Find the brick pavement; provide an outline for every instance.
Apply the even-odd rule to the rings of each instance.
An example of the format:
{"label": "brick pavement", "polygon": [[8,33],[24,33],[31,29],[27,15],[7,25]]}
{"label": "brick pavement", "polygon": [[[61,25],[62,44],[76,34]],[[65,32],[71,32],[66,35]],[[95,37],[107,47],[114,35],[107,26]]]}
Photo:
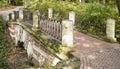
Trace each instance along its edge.
{"label": "brick pavement", "polygon": [[87,35],[76,31],[74,31],[74,39],[75,51],[71,53],[73,54],[73,55],[80,59],[81,62],[80,69],[120,69],[120,45],[116,43],[114,44],[113,44],[100,40]]}

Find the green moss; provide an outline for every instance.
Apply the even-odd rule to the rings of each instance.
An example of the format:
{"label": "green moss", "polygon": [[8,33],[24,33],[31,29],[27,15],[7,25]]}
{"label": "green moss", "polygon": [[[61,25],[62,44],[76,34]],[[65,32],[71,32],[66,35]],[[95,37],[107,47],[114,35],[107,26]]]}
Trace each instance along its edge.
{"label": "green moss", "polygon": [[[60,43],[52,39],[45,39],[41,37],[43,35],[39,33],[37,33],[35,32],[30,29],[29,27],[25,26],[23,22],[19,22],[21,23],[21,27],[24,27],[22,28],[29,32],[30,35],[37,41],[41,44],[43,45],[41,46],[43,46],[47,49],[51,51],[52,53],[56,54],[57,53],[61,53],[59,52],[60,50],[59,51]],[[20,25],[16,22],[9,22],[9,24]]]}

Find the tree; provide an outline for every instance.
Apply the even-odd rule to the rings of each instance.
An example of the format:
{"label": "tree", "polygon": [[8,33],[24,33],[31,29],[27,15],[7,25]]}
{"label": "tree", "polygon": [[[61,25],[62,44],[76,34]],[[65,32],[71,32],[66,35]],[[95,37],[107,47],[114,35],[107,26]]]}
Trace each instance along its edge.
{"label": "tree", "polygon": [[119,15],[120,17],[120,0],[116,0],[117,8],[118,6]]}
{"label": "tree", "polygon": [[11,0],[7,0],[8,4],[11,4]]}

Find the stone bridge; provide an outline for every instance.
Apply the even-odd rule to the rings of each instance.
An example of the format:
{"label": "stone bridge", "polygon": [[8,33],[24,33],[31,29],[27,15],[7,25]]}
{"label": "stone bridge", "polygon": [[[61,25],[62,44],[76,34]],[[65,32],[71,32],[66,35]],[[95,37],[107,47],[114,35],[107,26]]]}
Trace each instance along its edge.
{"label": "stone bridge", "polygon": [[[69,19],[60,21],[55,21],[57,20],[52,19],[52,10],[50,7],[48,10],[48,18],[42,19],[41,20],[39,11],[33,12],[35,13],[31,13],[26,9],[20,8],[9,13],[5,16],[6,21],[8,21],[7,25],[8,23],[9,34],[17,46],[18,42],[24,42],[24,44],[23,45],[27,52],[28,56],[29,57],[31,58],[32,57],[37,61],[40,66],[46,63],[49,65],[56,65],[59,61],[68,59],[67,54],[68,53],[69,53],[80,59],[81,64],[80,65],[80,69],[120,69],[120,60],[119,62],[120,56],[120,45],[116,43],[111,43],[103,41],[99,39],[95,38],[90,35],[87,35],[82,33],[75,30],[73,30],[75,21],[75,14],[74,12],[70,12],[69,15]],[[114,33],[109,39],[115,40],[114,35],[113,37]]]}
{"label": "stone bridge", "polygon": [[52,19],[52,14],[51,7],[48,11],[49,15],[48,14],[48,18],[44,19],[40,19],[40,15],[39,11],[37,11],[33,13],[29,12],[28,9],[20,8],[18,9],[13,11],[7,14],[6,15],[4,19],[7,21],[6,25],[8,25],[9,34],[14,43],[17,45],[21,43],[23,43],[23,46],[24,48],[27,52],[29,58],[33,58],[32,57],[37,61],[38,65],[42,66],[42,65],[46,63],[53,66],[57,64],[58,62],[62,60],[66,60],[68,58],[66,54],[70,51],[72,51],[73,47],[73,22],[69,20],[57,21]]}

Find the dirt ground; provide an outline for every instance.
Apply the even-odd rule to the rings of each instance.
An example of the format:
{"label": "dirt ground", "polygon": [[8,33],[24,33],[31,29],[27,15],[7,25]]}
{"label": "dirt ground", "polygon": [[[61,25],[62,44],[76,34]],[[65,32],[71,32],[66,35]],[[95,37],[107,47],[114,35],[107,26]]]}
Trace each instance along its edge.
{"label": "dirt ground", "polygon": [[13,41],[8,33],[10,32],[7,30],[6,30],[5,34],[7,38],[8,45],[8,49],[7,49],[9,54],[7,58],[8,60],[10,69],[20,69],[16,67],[18,67],[23,66],[25,62],[26,60],[27,62],[27,54],[25,50],[17,46],[13,43]]}

